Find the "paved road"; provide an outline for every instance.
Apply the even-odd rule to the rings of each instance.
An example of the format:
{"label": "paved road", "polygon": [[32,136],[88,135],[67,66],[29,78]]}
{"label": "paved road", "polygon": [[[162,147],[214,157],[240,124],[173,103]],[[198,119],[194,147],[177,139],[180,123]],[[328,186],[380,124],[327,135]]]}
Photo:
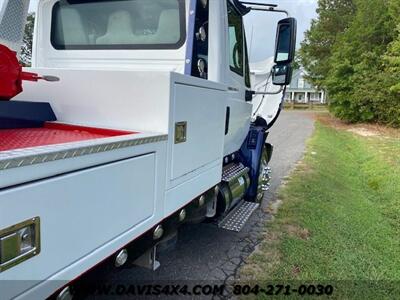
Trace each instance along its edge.
{"label": "paved road", "polygon": [[[224,281],[234,279],[242,263],[251,253],[260,241],[260,233],[268,216],[263,210],[258,210],[252,217],[241,233],[236,233],[216,228],[214,224],[205,224],[185,226],[179,231],[179,240],[175,250],[160,255],[159,260],[162,266],[155,272],[135,267],[116,271],[107,275],[106,281],[111,283],[126,282],[133,282],[137,280],[153,281],[170,280],[191,280],[195,281],[204,280],[213,280]],[[296,162],[301,158],[305,148],[305,142],[313,132],[314,122],[309,114],[300,112],[284,112],[271,131],[269,141],[275,145],[275,151],[271,166],[273,170],[273,177],[271,189],[265,196],[263,206],[265,207],[270,199],[273,198],[283,178],[288,175]]]}
{"label": "paved road", "polygon": [[271,130],[269,138],[269,142],[274,145],[274,153],[271,163],[271,167],[273,171],[272,177],[271,188],[264,202],[264,206],[268,203],[268,199],[272,198],[276,192],[282,181],[282,179],[288,175],[294,166],[302,157],[305,150],[305,141],[312,135],[314,128],[314,120],[312,114],[307,112],[287,111],[283,112],[278,121]]}

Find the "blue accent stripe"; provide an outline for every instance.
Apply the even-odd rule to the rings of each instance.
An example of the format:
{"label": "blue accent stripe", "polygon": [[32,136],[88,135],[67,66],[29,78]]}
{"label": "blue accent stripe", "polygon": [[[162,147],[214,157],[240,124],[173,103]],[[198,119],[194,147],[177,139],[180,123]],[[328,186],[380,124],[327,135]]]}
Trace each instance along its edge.
{"label": "blue accent stripe", "polygon": [[196,10],[197,4],[197,0],[192,0],[190,1],[189,14],[189,22],[187,38],[187,45],[185,63],[185,75],[189,75],[190,76],[192,72],[193,54],[194,40],[195,30]]}

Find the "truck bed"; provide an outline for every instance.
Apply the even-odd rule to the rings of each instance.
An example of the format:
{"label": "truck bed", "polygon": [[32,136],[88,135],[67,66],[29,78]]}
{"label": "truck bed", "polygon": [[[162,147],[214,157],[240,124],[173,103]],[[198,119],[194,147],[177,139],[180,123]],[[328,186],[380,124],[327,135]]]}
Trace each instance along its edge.
{"label": "truck bed", "polygon": [[[1,131],[0,142],[2,149],[8,149],[0,152],[0,232],[27,220],[40,220],[37,226],[39,233],[38,251],[32,256],[9,268],[0,271],[0,299],[10,299],[29,291],[29,296],[21,295],[22,299],[44,299],[65,283],[73,280],[138,237],[164,219],[164,203],[167,135],[157,133],[141,132],[137,133],[54,124],[48,124],[40,129],[29,128],[9,131]],[[14,279],[15,285],[6,284]],[[70,247],[78,243],[80,247]]]}
{"label": "truck bed", "polygon": [[74,142],[85,141],[103,138],[128,135],[129,134],[137,134],[137,132],[131,132],[87,127],[63,124],[59,123],[45,123],[42,128],[34,128],[12,129],[0,130],[0,151],[7,151],[35,147],[69,143]]}
{"label": "truck bed", "polygon": [[[145,150],[137,146],[150,145],[167,140],[167,135],[155,133],[116,130],[57,123],[47,123],[41,128],[6,129],[0,131],[0,189],[73,171],[129,157],[134,153],[141,154],[150,152],[153,150]],[[153,145],[147,148],[152,149]]]}

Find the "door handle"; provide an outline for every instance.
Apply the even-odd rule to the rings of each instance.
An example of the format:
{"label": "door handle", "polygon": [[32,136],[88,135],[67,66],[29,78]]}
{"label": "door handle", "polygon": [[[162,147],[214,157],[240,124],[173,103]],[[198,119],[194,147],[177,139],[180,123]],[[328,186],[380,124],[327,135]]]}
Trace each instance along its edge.
{"label": "door handle", "polygon": [[185,143],[187,139],[187,122],[185,121],[183,122],[179,122],[175,123],[175,144]]}
{"label": "door handle", "polygon": [[225,134],[226,136],[229,132],[230,118],[230,108],[229,105],[226,109],[226,113],[225,126]]}

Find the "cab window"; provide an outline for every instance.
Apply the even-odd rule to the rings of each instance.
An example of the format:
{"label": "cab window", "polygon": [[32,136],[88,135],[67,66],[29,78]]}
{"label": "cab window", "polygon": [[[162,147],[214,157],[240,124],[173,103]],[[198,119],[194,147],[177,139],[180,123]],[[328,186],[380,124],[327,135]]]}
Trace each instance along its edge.
{"label": "cab window", "polygon": [[245,75],[244,74],[244,67],[243,63],[244,53],[244,43],[243,36],[244,38],[243,27],[243,22],[242,17],[228,1],[228,27],[229,45],[230,69],[235,73],[241,76]]}
{"label": "cab window", "polygon": [[90,1],[68,0],[59,0],[53,7],[51,34],[51,41],[54,48],[60,50],[113,49],[179,49],[185,41],[185,11],[184,0],[94,0]]}

